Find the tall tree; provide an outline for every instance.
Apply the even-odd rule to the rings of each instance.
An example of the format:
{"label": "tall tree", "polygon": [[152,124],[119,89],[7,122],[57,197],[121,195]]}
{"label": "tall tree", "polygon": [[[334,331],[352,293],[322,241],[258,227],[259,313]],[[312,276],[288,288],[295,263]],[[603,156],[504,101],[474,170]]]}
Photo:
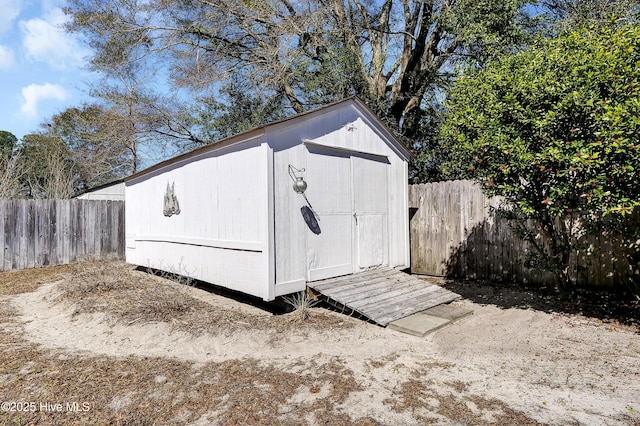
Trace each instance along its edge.
{"label": "tall tree", "polygon": [[12,154],[16,147],[18,140],[16,136],[10,132],[4,130],[0,130],[0,155],[5,155],[9,156]]}
{"label": "tall tree", "polygon": [[586,24],[599,26],[608,25],[613,21],[621,19],[627,19],[640,11],[640,3],[636,0],[544,0],[540,3],[542,8],[555,24],[554,27],[559,30],[570,30]]}
{"label": "tall tree", "polygon": [[120,121],[117,115],[97,104],[87,104],[79,107],[71,107],[54,116],[43,125],[42,135],[60,140],[68,152],[70,161],[74,162],[74,169],[77,174],[77,190],[82,190],[106,183],[128,174],[131,170],[132,155],[129,149],[126,131],[120,125]]}
{"label": "tall tree", "polygon": [[9,199],[20,198],[23,193],[23,179],[22,164],[18,153],[11,156],[0,156],[0,199]]}
{"label": "tall tree", "polygon": [[203,140],[214,141],[240,133],[264,124],[282,119],[287,116],[282,110],[282,99],[277,99],[252,96],[249,91],[241,85],[230,84],[217,96],[203,96],[192,109],[191,114],[192,120]]}
{"label": "tall tree", "polygon": [[[459,58],[483,60],[496,52],[512,48],[523,36],[520,0],[490,0],[479,2],[472,0],[388,0],[375,2],[364,0],[315,0],[302,2],[286,0],[249,1],[191,0],[138,2],[134,0],[71,0],[67,13],[72,17],[68,30],[82,33],[93,50],[92,67],[112,77],[126,66],[151,66],[170,76],[169,85],[174,88],[185,88],[199,95],[197,99],[219,99],[220,94],[234,92],[240,81],[245,92],[236,101],[247,95],[253,99],[264,99],[291,112],[300,112],[349,95],[359,95],[403,136],[412,141],[410,148],[420,151],[431,144],[434,104],[438,103]],[[197,142],[199,135],[187,133],[190,128],[173,126],[172,130]],[[230,102],[231,109],[238,106],[239,102]]]}
{"label": "tall tree", "polygon": [[71,107],[57,114],[42,124],[42,128],[39,132],[26,135],[21,142],[18,149],[20,170],[24,196],[30,198],[69,198],[89,188],[113,181],[130,173],[133,158],[129,145],[127,127],[122,125],[123,120],[118,113],[97,104],[87,104],[79,107]]}
{"label": "tall tree", "polygon": [[157,85],[156,70],[152,71],[138,62],[126,62],[108,65],[102,63],[94,64],[94,70],[101,72],[103,77],[92,91],[92,95],[100,100],[103,107],[111,117],[110,121],[103,123],[111,131],[116,130],[121,144],[125,147],[128,153],[127,169],[129,173],[135,173],[141,165],[164,159],[178,151],[206,144],[194,130],[194,121],[186,112],[188,107],[174,95],[170,93],[159,93],[148,86]]}
{"label": "tall tree", "polygon": [[74,161],[70,152],[62,140],[54,136],[38,133],[24,135],[19,148],[20,161],[23,169],[22,179],[24,190],[23,197],[38,199],[69,199],[78,191],[77,165]]}
{"label": "tall tree", "polygon": [[0,133],[0,199],[7,199],[16,198],[20,195],[22,187],[21,184],[21,168],[19,159],[19,155],[15,152],[18,140],[16,136],[10,132],[2,130]]}

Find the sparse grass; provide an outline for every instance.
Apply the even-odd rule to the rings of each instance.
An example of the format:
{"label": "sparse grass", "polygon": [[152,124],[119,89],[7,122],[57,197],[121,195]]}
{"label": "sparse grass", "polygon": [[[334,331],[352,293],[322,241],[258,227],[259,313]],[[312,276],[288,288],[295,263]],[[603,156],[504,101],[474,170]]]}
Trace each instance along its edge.
{"label": "sparse grass", "polygon": [[316,311],[314,316],[309,318],[302,324],[297,323],[297,315],[272,315],[267,312],[252,314],[231,306],[223,308],[211,305],[193,297],[191,282],[175,282],[171,273],[156,275],[149,274],[123,262],[111,262],[102,264],[98,263],[92,268],[87,268],[70,275],[57,287],[61,292],[57,299],[61,303],[73,304],[75,314],[107,313],[109,321],[126,325],[156,322],[166,322],[176,329],[198,335],[206,333],[217,335],[221,334],[230,336],[245,329],[256,329],[263,330],[277,339],[280,334],[294,327],[303,332],[306,328],[329,332],[336,328],[351,328],[356,320],[322,310]]}
{"label": "sparse grass", "polygon": [[[435,413],[453,424],[476,425],[488,426],[504,424],[532,426],[542,424],[520,412],[512,409],[501,401],[493,399],[489,399],[476,395],[465,394],[466,385],[462,386],[460,382],[452,384],[452,392],[448,392],[446,388],[436,390],[432,382],[416,379],[409,379],[401,384],[392,397],[385,400],[385,404],[389,404],[395,412],[401,412],[408,411],[425,425],[438,422]],[[489,414],[483,417],[484,412]]]}
{"label": "sparse grass", "polygon": [[[251,358],[237,359],[216,363],[197,364],[190,362],[148,357],[131,357],[117,358],[104,356],[88,357],[42,349],[21,339],[19,332],[9,332],[16,328],[16,312],[3,299],[0,303],[0,327],[4,332],[0,334],[0,393],[4,401],[35,401],[38,409],[32,412],[0,412],[0,425],[24,424],[55,425],[89,424],[114,425],[183,424],[200,420],[225,425],[275,424],[302,425],[308,422],[299,416],[300,411],[310,415],[319,423],[330,425],[377,425],[376,421],[367,417],[352,419],[338,407],[344,402],[351,392],[361,390],[351,371],[339,362],[314,363],[303,371],[294,373]],[[290,405],[288,401],[302,388],[329,387],[331,391],[326,396]],[[40,409],[40,402],[62,403],[65,408],[63,413],[51,412]],[[66,402],[87,403],[88,411],[71,413],[66,410]]]}
{"label": "sparse grass", "polygon": [[[380,358],[362,359],[367,373],[353,373],[350,357],[324,356],[317,359],[301,357],[262,361],[249,357],[217,362],[197,363],[162,358],[89,356],[42,348],[24,339],[17,312],[11,305],[9,296],[37,289],[42,284],[56,281],[57,302],[73,305],[77,314],[105,313],[107,319],[122,324],[168,322],[186,332],[234,335],[245,329],[260,330],[275,339],[286,339],[293,331],[304,334],[304,330],[330,332],[332,328],[352,327],[356,320],[309,307],[313,314],[301,322],[295,312],[288,315],[253,314],[231,307],[214,306],[192,296],[194,289],[176,285],[163,278],[147,274],[121,262],[110,262],[63,269],[38,270],[33,283],[28,282],[29,273],[8,277],[1,273],[0,316],[0,393],[5,401],[70,402],[89,403],[89,411],[54,413],[44,411],[0,413],[0,425],[34,424],[45,425],[95,425],[202,424],[239,425],[266,424],[380,425],[379,412],[396,413],[401,418],[413,420],[414,424],[459,424],[472,425],[511,424],[534,425],[538,423],[522,412],[513,409],[502,401],[473,394],[469,383],[453,380],[436,384],[426,374],[456,368],[453,363],[425,360],[411,364],[394,352]],[[384,408],[358,416],[349,411],[350,397],[379,397],[384,389]],[[638,419],[630,405],[624,421]]]}
{"label": "sparse grass", "polygon": [[134,267],[119,262],[107,264],[75,273],[59,287],[61,291],[57,301],[73,304],[75,308],[75,314],[102,312],[108,313],[113,321],[128,324],[139,321],[150,322],[174,322],[177,318],[199,308],[205,308],[204,304],[195,300],[189,300],[177,289],[150,279],[145,280],[139,271],[135,271]]}
{"label": "sparse grass", "polygon": [[34,291],[42,285],[48,283],[58,281],[82,269],[84,264],[80,264],[56,266],[44,268],[36,268],[21,270],[0,272],[0,296],[20,294]]}
{"label": "sparse grass", "polygon": [[311,308],[318,304],[319,300],[312,298],[307,291],[301,291],[291,295],[282,297],[284,301],[293,308],[293,313],[301,322],[309,318],[311,313]]}
{"label": "sparse grass", "polygon": [[[0,391],[5,401],[37,401],[38,409],[34,412],[16,412],[0,413],[0,424],[33,424],[52,425],[85,424],[184,424],[201,419],[223,425],[242,424],[307,424],[297,413],[306,412],[323,424],[376,424],[373,420],[365,418],[353,421],[337,407],[352,392],[358,389],[350,371],[330,363],[321,365],[305,373],[291,373],[251,359],[233,360],[196,366],[192,363],[165,359],[129,357],[124,358],[60,356],[54,352],[20,344],[0,353],[0,365],[7,378],[0,381]],[[286,406],[300,388],[314,385],[329,386],[332,391],[327,396],[291,407]],[[40,402],[62,403],[71,402],[87,403],[88,411],[75,413],[68,412],[54,413],[39,409]],[[24,370],[26,360],[37,363],[38,370]]]}
{"label": "sparse grass", "polygon": [[469,384],[458,380],[454,381],[444,383],[453,389],[453,390],[459,394],[467,391],[468,390]]}

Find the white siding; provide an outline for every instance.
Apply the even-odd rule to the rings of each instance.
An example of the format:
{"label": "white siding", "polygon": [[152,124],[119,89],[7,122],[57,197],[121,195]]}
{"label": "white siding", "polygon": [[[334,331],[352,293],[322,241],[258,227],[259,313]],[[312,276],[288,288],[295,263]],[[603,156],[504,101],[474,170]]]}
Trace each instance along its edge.
{"label": "white siding", "polygon": [[84,193],[77,197],[78,199],[97,200],[112,200],[125,201],[125,184],[126,183],[122,182]]}
{"label": "white siding", "polygon": [[[308,169],[302,175],[314,181],[313,165],[309,164],[308,147],[319,145],[329,147],[342,148],[344,153],[352,152],[355,157],[367,159],[362,153],[374,154],[373,160],[387,161],[382,167],[375,167],[366,161],[358,161],[351,175],[358,189],[352,202],[372,208],[371,214],[363,218],[360,228],[353,227],[351,248],[335,241],[331,247],[339,257],[344,249],[352,251],[353,273],[360,269],[359,258],[361,252],[363,265],[372,265],[382,258],[382,262],[391,266],[409,267],[407,188],[408,184],[407,163],[393,143],[384,138],[384,131],[376,127],[376,123],[368,118],[365,112],[350,104],[342,104],[302,121],[288,122],[274,128],[268,133],[268,139],[274,150],[275,220],[276,274],[276,287],[304,289],[304,281],[309,278],[309,268],[313,268],[314,252],[309,252],[310,239],[317,237],[310,232],[301,217],[300,209],[305,203],[303,198],[291,189],[292,182],[287,170],[288,165]],[[307,193],[311,205],[320,209],[321,203],[317,199],[330,203],[338,200],[339,191],[355,184],[349,181],[342,185],[325,183],[320,192],[310,184]],[[321,214],[320,229],[328,229],[335,217],[323,219]],[[379,228],[379,234],[384,241],[372,237],[373,228]],[[307,149],[298,144],[307,142]]]}
{"label": "white siding", "polygon": [[389,192],[389,213],[390,219],[389,229],[391,237],[389,238],[390,252],[390,262],[391,266],[406,267],[410,266],[409,220],[408,193],[408,162],[399,162],[399,159],[394,159],[394,166],[390,171],[390,176],[391,184]]}
{"label": "white siding", "polygon": [[[361,103],[352,100],[336,104],[311,113],[262,127],[174,159],[134,176],[127,181],[126,196],[127,260],[132,263],[183,273],[202,280],[270,300],[275,297],[304,289],[307,281],[328,274],[357,272],[361,268],[386,264],[393,266],[409,266],[406,153]],[[292,189],[293,182],[288,170],[289,166],[305,170],[301,175],[308,181],[307,198],[318,214],[320,234],[307,225],[300,210],[308,202]],[[169,217],[163,216],[163,202],[167,184],[174,185],[182,213]]]}
{"label": "white siding", "polygon": [[307,278],[311,281],[350,273],[354,272],[353,263],[353,224],[354,226],[351,162],[350,154],[340,151],[315,147],[307,150],[306,161],[306,177],[308,181],[307,198],[310,206],[317,215],[319,234],[314,233],[307,227],[306,233],[307,239],[306,254]]}
{"label": "white siding", "polygon": [[390,164],[371,157],[355,155],[351,156],[353,176],[354,212],[356,219],[356,238],[357,268],[364,268],[389,265],[389,223],[388,218],[389,200],[388,193]]}
{"label": "white siding", "polygon": [[[273,174],[274,178],[275,238],[275,270],[276,294],[286,294],[291,291],[304,290],[306,283],[306,237],[307,227],[301,217],[301,209],[305,204],[303,197],[292,190],[293,182],[288,173],[289,164],[300,169],[305,167],[305,148],[299,143],[293,146],[284,138],[288,135],[277,135],[277,148],[274,148]],[[290,135],[292,143],[295,135]]]}
{"label": "white siding", "polygon": [[[186,275],[264,298],[269,298],[268,279],[268,263],[264,258],[268,256],[267,201],[267,146],[257,141],[208,153],[196,159],[171,165],[128,182],[126,195],[127,261],[164,270],[183,268]],[[163,213],[164,195],[168,185],[174,185],[181,212],[177,215],[165,217]]]}

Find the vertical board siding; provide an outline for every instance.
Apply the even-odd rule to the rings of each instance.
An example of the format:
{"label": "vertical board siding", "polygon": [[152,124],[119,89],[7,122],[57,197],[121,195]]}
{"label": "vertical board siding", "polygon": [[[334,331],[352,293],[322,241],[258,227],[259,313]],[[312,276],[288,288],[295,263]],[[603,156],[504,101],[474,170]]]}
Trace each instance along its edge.
{"label": "vertical board siding", "polygon": [[[411,269],[413,273],[443,276],[543,284],[553,283],[553,274],[523,267],[524,260],[530,249],[529,244],[519,239],[512,231],[509,221],[493,212],[492,207],[499,206],[499,198],[486,198],[479,186],[470,181],[450,181],[409,186],[409,205],[412,210],[410,223]],[[628,279],[629,267],[626,258],[618,253],[615,242],[601,235],[596,235],[588,241],[595,248],[592,254],[578,252],[571,264],[572,272],[579,285],[592,286],[610,286],[619,284]]]}
{"label": "vertical board siding", "polygon": [[124,259],[124,201],[88,200],[79,200],[0,200],[0,270],[4,271],[73,263],[86,258],[115,258]]}

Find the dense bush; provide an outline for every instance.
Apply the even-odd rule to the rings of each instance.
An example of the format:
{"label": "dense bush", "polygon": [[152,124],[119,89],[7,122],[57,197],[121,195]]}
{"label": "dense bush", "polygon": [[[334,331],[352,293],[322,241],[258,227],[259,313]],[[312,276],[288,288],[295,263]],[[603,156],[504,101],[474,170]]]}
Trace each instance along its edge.
{"label": "dense bush", "polygon": [[527,228],[523,220],[514,221],[521,236],[531,242],[536,250],[530,264],[555,272],[563,289],[570,289],[574,283],[568,268],[572,254],[578,249],[582,236],[611,229],[623,233],[623,247],[632,264],[637,263],[639,229],[628,220],[640,203],[640,28],[637,23],[622,26],[594,29],[587,28],[544,41],[533,48],[503,57],[480,70],[471,70],[458,80],[448,98],[448,117],[442,131],[444,146],[451,154],[451,161],[445,165],[445,172],[465,176],[481,183],[488,194],[504,196],[505,210],[514,219],[533,219],[537,226],[535,230]]}

